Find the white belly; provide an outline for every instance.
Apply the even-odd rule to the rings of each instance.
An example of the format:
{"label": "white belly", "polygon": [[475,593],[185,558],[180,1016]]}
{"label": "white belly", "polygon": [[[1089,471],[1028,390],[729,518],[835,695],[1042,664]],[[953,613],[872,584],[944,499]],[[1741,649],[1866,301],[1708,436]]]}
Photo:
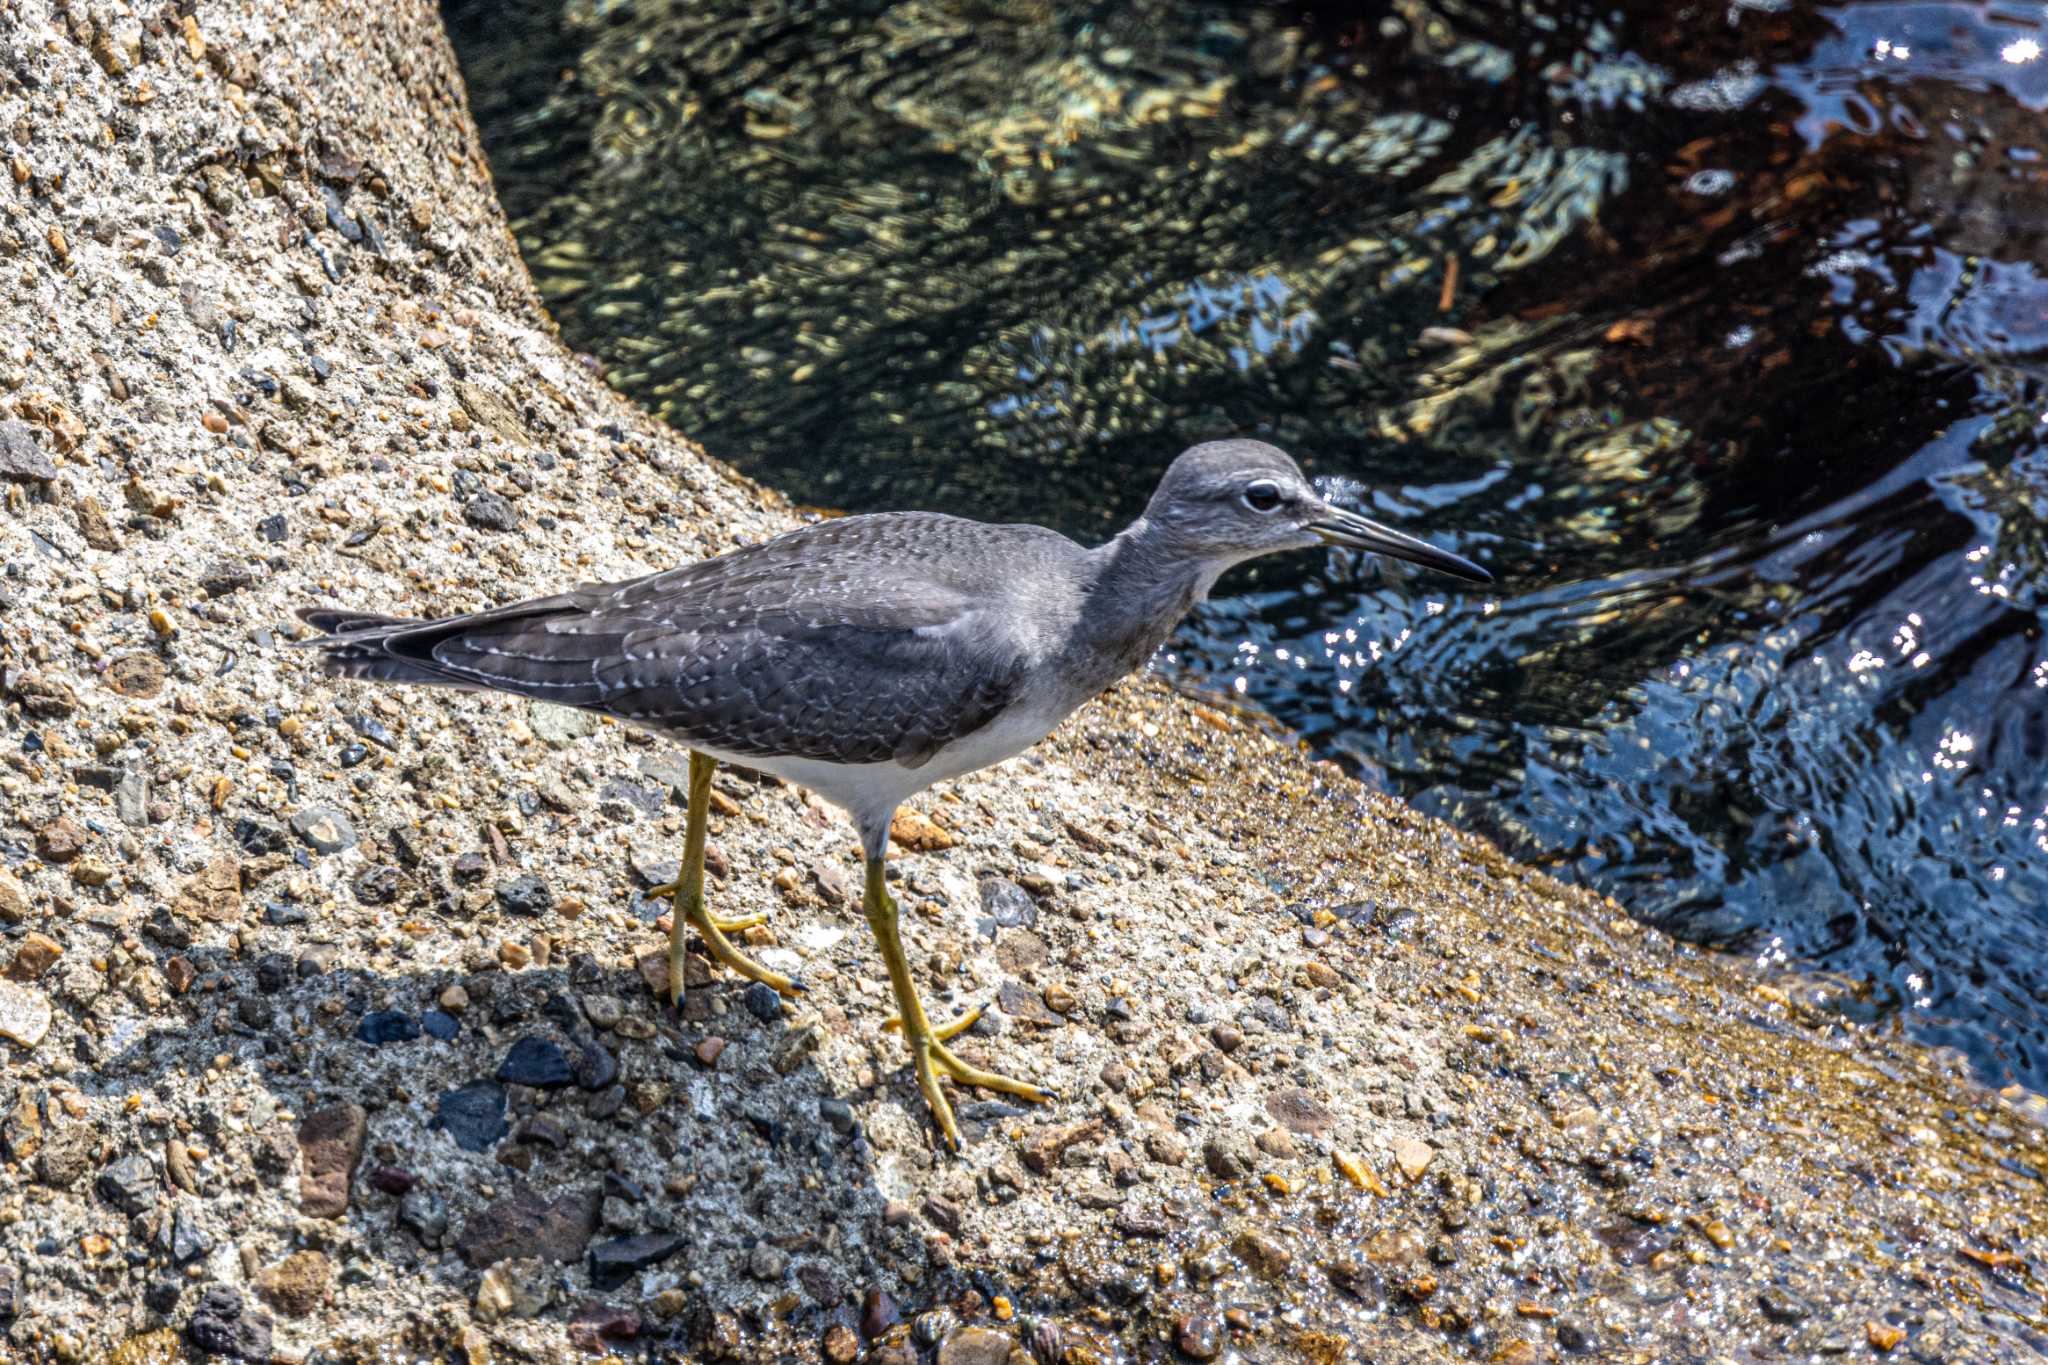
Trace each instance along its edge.
{"label": "white belly", "polygon": [[943,748],[928,762],[914,768],[892,761],[858,764],[843,764],[796,757],[768,758],[731,754],[697,745],[699,751],[726,764],[764,771],[808,789],[851,814],[866,836],[886,824],[891,813],[906,799],[938,783],[1000,762],[1034,745],[1047,736],[1064,716],[1057,714],[1025,714],[1014,708],[983,728]]}

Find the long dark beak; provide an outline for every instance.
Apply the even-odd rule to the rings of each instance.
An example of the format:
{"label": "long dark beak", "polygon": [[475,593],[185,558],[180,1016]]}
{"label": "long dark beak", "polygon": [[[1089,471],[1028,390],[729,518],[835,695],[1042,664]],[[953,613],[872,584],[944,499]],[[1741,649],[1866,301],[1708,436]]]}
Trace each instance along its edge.
{"label": "long dark beak", "polygon": [[1308,528],[1330,544],[1365,550],[1377,554],[1416,563],[1462,578],[1479,582],[1493,582],[1493,576],[1488,570],[1467,559],[1348,511],[1332,507]]}

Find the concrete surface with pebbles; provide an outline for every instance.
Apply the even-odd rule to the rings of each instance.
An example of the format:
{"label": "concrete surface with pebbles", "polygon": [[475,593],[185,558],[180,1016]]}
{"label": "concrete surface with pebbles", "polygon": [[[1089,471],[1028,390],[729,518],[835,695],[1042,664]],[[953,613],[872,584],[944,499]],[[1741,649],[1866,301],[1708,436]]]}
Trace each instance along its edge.
{"label": "concrete surface with pebbles", "polygon": [[424,2],[103,5],[0,0],[0,1294],[0,1354],[9,1360],[686,1358],[988,1362],[1142,1359],[1761,1359],[1837,1351],[1925,1361],[2032,1357],[2041,1347],[2045,1145],[2031,1097],[1979,1090],[1947,1060],[1850,1026],[1840,989],[1688,949],[1334,773],[1259,726],[1137,681],[1092,707],[1038,752],[936,791],[900,822],[896,865],[914,962],[936,1011],[995,1001],[962,1052],[1065,1092],[1044,1110],[961,1094],[965,1155],[936,1156],[857,908],[858,858],[847,823],[797,790],[725,772],[714,787],[712,889],[722,913],[770,912],[751,948],[814,988],[792,1007],[693,962],[681,1015],[658,1007],[662,907],[644,897],[680,853],[683,755],[587,717],[491,698],[331,686],[281,643],[300,602],[446,612],[708,555],[794,524],[795,512],[612,396],[554,339],[507,237],[435,11]]}

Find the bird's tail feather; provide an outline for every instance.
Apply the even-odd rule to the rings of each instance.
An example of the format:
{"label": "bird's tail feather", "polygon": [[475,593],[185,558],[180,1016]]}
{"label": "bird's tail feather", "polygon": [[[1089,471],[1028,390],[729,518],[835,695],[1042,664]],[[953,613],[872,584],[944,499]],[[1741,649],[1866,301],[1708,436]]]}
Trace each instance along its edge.
{"label": "bird's tail feather", "polygon": [[319,648],[321,668],[329,676],[355,680],[474,689],[475,684],[448,675],[430,667],[392,654],[383,647],[386,635],[432,623],[422,619],[318,608],[301,608],[296,615],[322,634],[291,642],[292,646]]}

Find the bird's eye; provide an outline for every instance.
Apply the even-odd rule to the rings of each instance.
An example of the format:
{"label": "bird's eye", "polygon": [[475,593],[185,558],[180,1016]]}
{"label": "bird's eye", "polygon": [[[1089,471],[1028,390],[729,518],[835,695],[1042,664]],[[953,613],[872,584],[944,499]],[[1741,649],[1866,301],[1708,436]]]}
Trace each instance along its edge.
{"label": "bird's eye", "polygon": [[1248,485],[1243,494],[1243,501],[1249,509],[1262,513],[1274,511],[1282,503],[1282,494],[1278,484],[1268,480],[1259,480]]}

